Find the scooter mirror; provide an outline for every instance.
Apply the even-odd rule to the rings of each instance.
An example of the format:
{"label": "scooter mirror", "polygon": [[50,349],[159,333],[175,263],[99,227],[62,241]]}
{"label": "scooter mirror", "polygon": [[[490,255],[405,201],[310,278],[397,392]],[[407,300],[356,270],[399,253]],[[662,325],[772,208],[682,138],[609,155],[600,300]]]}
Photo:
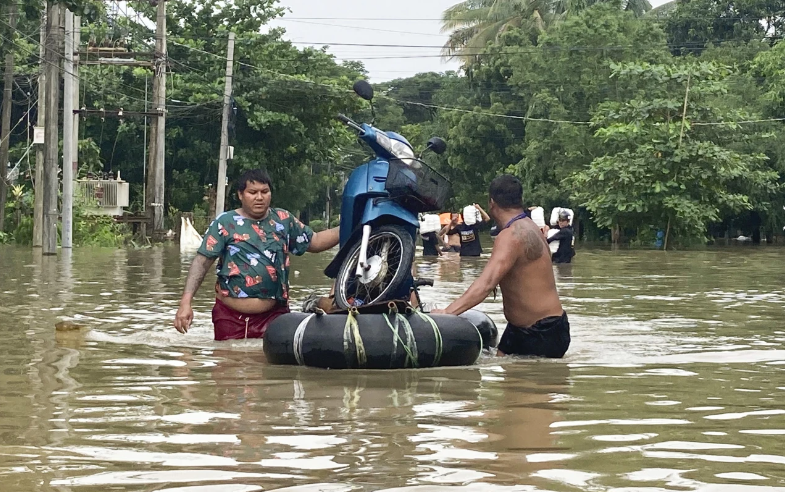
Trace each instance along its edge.
{"label": "scooter mirror", "polygon": [[372,86],[365,80],[359,80],[353,85],[353,89],[356,94],[362,98],[368,101],[372,100],[374,96],[374,90]]}
{"label": "scooter mirror", "polygon": [[431,150],[435,153],[439,155],[443,154],[447,150],[447,145],[445,141],[439,137],[432,137],[427,143],[427,148]]}

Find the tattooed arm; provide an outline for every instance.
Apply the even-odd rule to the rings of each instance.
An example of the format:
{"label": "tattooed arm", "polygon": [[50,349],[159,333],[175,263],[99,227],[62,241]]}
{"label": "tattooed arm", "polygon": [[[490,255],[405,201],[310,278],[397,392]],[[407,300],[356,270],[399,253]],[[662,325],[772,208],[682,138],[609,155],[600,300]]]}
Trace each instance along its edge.
{"label": "tattooed arm", "polygon": [[430,312],[437,314],[448,314],[459,315],[477,305],[485,299],[514,266],[518,258],[519,243],[509,229],[501,232],[494,243],[492,254],[481,275],[476,279],[462,296],[453,302],[445,310],[438,309]]}
{"label": "tattooed arm", "polygon": [[175,319],[174,326],[178,332],[183,333],[187,332],[193,320],[193,311],[191,307],[191,302],[195,294],[205,277],[208,270],[216,258],[209,258],[197,253],[190,267],[185,287]]}

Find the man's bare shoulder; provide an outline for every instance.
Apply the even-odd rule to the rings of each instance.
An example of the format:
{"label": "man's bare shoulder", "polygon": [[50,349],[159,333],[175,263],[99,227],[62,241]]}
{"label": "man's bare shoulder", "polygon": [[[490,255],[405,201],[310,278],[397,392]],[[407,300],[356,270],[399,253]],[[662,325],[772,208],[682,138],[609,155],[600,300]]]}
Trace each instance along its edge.
{"label": "man's bare shoulder", "polygon": [[530,219],[523,219],[515,222],[507,229],[503,231],[498,236],[496,240],[497,245],[501,240],[503,246],[514,249],[518,256],[523,258],[528,262],[535,261],[544,255],[547,245],[539,228]]}

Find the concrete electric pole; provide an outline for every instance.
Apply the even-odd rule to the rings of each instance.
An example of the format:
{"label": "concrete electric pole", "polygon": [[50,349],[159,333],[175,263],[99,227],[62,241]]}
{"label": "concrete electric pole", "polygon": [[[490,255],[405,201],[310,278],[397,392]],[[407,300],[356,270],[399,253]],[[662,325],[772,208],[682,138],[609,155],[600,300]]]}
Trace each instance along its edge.
{"label": "concrete electric pole", "polygon": [[62,248],[72,248],[73,240],[73,156],[74,150],[73,139],[74,105],[75,79],[73,75],[74,67],[74,16],[72,12],[66,9],[65,14],[63,77],[64,82],[63,97],[63,153],[62,196],[62,222],[61,231],[62,235],[61,242]]}

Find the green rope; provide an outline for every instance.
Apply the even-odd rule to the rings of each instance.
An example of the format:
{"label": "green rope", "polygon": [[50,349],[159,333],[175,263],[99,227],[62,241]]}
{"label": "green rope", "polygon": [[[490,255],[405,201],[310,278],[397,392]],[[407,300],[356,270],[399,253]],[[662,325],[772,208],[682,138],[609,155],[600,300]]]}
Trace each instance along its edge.
{"label": "green rope", "polygon": [[443,349],[443,339],[437,324],[431,317],[419,310],[416,310],[415,313],[422,319],[426,321],[430,324],[432,328],[434,333],[435,345],[435,351],[434,358],[432,363],[432,367],[436,367],[440,361],[442,355]]}
{"label": "green rope", "polygon": [[[403,341],[398,333],[399,319],[398,309],[391,305],[389,315],[382,315],[393,334],[395,346],[395,350],[397,350],[397,342],[400,341],[403,348],[407,355],[407,358],[405,362],[404,367],[408,364],[411,359],[412,362],[412,367],[417,367],[416,348],[415,344],[415,353],[412,352],[411,348],[411,344]],[[394,327],[390,322],[389,317],[393,316],[396,315]],[[409,325],[409,331],[411,331],[411,327]]]}
{"label": "green rope", "polygon": [[344,331],[343,342],[344,353],[349,361],[349,354],[350,346],[353,337],[356,353],[357,361],[360,368],[365,368],[367,361],[367,357],[359,329],[359,325],[356,316],[359,313],[355,307],[349,311],[346,322]]}
{"label": "green rope", "polygon": [[416,341],[412,328],[408,321],[404,316],[399,313],[396,313],[396,316],[401,323],[403,323],[404,329],[407,339],[407,346],[409,346],[411,356],[412,364],[414,368],[418,367],[418,355]]}

